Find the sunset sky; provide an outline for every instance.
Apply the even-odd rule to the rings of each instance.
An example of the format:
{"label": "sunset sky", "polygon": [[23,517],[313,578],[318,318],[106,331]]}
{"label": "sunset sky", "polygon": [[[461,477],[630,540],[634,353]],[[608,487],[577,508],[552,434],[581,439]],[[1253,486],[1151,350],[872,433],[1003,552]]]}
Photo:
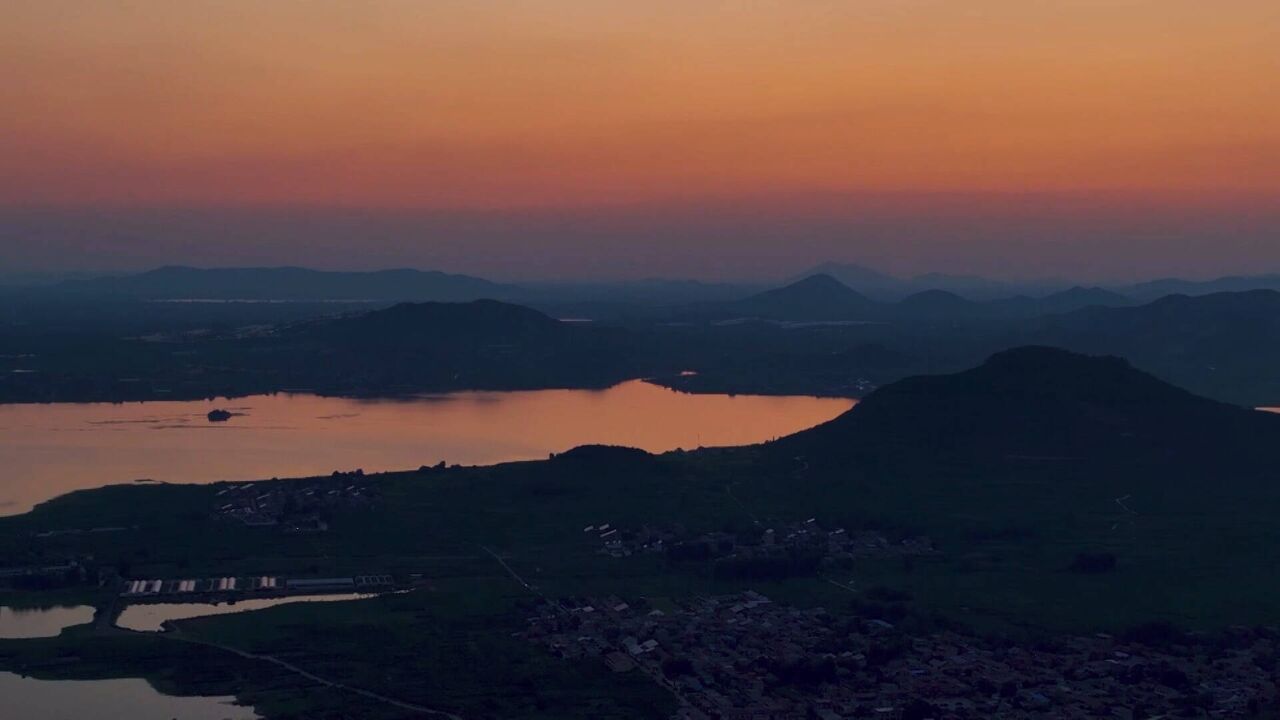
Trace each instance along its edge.
{"label": "sunset sky", "polygon": [[1060,275],[1096,279],[1280,271],[1280,4],[1274,0],[793,0],[770,2],[559,0],[271,0],[46,0],[6,4],[0,33],[0,265],[25,268],[131,269],[170,261],[215,265],[283,263],[336,267],[411,265],[509,277],[768,276],[828,259],[864,262],[897,272],[962,271],[1007,276]]}

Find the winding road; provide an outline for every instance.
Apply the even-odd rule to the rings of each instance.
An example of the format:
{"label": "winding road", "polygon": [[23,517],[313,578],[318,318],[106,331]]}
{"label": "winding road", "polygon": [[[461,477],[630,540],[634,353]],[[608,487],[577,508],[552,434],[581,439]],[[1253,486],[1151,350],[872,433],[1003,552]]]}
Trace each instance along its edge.
{"label": "winding road", "polygon": [[246,659],[272,663],[318,684],[358,695],[416,713],[444,717],[450,720],[463,720],[459,715],[402,701],[370,690],[323,678],[293,664],[270,655],[256,654],[233,647],[214,642],[183,636],[180,630],[173,629],[159,634],[160,637],[176,641],[205,646],[221,650]]}

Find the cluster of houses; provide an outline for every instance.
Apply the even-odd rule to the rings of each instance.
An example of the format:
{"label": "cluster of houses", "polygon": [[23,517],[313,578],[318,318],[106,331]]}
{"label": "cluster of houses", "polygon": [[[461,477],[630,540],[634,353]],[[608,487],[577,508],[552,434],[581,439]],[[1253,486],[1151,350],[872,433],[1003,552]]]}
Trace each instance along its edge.
{"label": "cluster of houses", "polygon": [[696,556],[707,558],[751,558],[775,556],[797,551],[818,554],[835,560],[894,555],[923,555],[935,551],[928,537],[909,537],[895,543],[879,533],[871,531],[850,532],[844,528],[824,529],[814,517],[803,521],[780,523],[772,527],[759,526],[747,531],[691,534],[678,527],[670,528],[641,527],[635,530],[625,530],[607,523],[589,526],[583,529],[584,534],[600,543],[599,553],[617,557],[625,557],[635,554],[696,550]]}
{"label": "cluster of houses", "polygon": [[163,595],[200,594],[223,594],[247,591],[269,592],[284,589],[284,585],[278,577],[266,576],[243,578],[228,576],[224,577],[197,579],[145,579],[124,581],[121,593],[121,597],[139,597]]}
{"label": "cluster of houses", "polygon": [[252,526],[277,526],[287,532],[323,532],[329,528],[324,516],[334,508],[366,506],[376,501],[376,492],[372,484],[366,480],[362,470],[348,472],[334,472],[331,476],[308,481],[292,481],[288,483],[248,483],[230,484],[216,492],[217,504],[216,515]]}
{"label": "cluster of houses", "polygon": [[699,599],[678,610],[665,612],[615,598],[545,603],[529,623],[526,636],[562,657],[595,658],[614,672],[644,672],[679,698],[681,719],[798,720],[877,717],[886,720],[974,720],[997,717],[1018,720],[1044,718],[1137,720],[1164,717],[1254,718],[1274,716],[1280,632],[1244,629],[1227,638],[1185,638],[1153,646],[1103,635],[1066,637],[1035,644],[998,643],[955,632],[915,635],[902,632],[887,622],[784,606],[752,591],[738,595]]}

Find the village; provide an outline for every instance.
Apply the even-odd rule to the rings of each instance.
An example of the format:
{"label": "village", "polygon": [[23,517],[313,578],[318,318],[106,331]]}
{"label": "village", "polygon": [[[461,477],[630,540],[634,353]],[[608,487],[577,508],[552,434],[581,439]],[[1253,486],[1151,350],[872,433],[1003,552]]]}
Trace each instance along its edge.
{"label": "village", "polygon": [[790,608],[751,591],[731,596],[698,599],[670,612],[614,597],[547,602],[529,622],[525,636],[561,657],[597,660],[615,672],[643,672],[680,699],[680,720],[835,720],[839,718],[882,718],[886,720],[977,720],[981,718],[1057,718],[1143,720],[1166,717],[1248,718],[1276,697],[1277,631],[1236,629],[1224,637],[1118,638],[1104,634],[1066,637],[1036,644],[996,642],[952,631],[913,636],[878,618],[838,617],[823,610]]}
{"label": "village", "polygon": [[366,507],[376,502],[377,494],[374,484],[367,481],[362,470],[335,471],[330,476],[292,483],[272,483],[268,485],[253,482],[230,484],[216,493],[217,506],[215,514],[220,517],[237,521],[249,526],[274,527],[288,533],[325,532],[328,528],[327,514],[339,508]]}
{"label": "village", "polygon": [[749,530],[733,532],[724,531],[693,534],[678,526],[661,528],[645,526],[635,530],[619,528],[607,523],[583,528],[583,533],[601,543],[598,552],[614,557],[623,557],[646,553],[664,553],[674,559],[702,559],[751,560],[799,554],[821,557],[827,564],[859,558],[894,556],[925,555],[935,551],[928,537],[910,537],[894,543],[882,534],[869,530],[850,532],[844,528],[824,529],[814,517],[803,521],[781,523],[772,528],[758,524]]}

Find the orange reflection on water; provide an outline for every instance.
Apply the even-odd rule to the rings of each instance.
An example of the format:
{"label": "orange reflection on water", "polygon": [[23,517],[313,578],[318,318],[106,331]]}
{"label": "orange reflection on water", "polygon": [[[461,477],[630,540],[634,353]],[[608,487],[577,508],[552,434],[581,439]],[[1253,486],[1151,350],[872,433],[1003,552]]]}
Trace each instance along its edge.
{"label": "orange reflection on water", "polygon": [[[397,470],[438,463],[483,464],[538,458],[589,443],[625,445],[660,452],[682,447],[737,445],[764,441],[819,424],[850,408],[854,401],[839,399],[684,394],[633,380],[602,391],[556,390],[512,392],[469,392],[416,398],[365,400],[297,395],[258,396],[234,400],[103,404],[0,405],[0,455],[5,456],[6,472],[0,479],[0,514],[18,514],[45,500],[75,490],[144,479],[193,483],[327,474],[336,469]],[[207,413],[217,407],[241,413],[225,423],[209,423]]]}

